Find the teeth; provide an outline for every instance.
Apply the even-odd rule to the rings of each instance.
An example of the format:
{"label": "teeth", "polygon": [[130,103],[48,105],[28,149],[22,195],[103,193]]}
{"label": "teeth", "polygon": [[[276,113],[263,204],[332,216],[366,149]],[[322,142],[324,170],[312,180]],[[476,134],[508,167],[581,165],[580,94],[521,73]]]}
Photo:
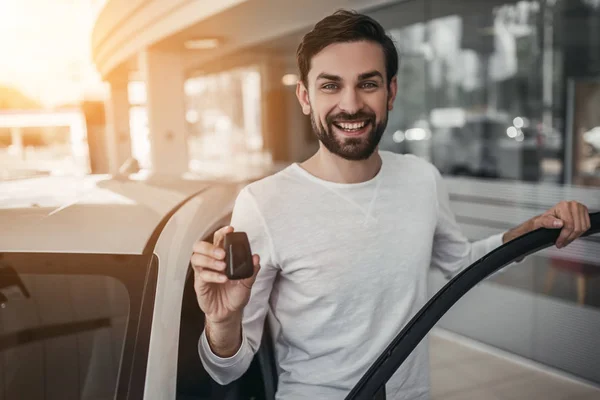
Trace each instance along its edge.
{"label": "teeth", "polygon": [[364,127],[366,122],[364,121],[357,123],[338,123],[339,126],[346,130],[355,130],[360,129]]}

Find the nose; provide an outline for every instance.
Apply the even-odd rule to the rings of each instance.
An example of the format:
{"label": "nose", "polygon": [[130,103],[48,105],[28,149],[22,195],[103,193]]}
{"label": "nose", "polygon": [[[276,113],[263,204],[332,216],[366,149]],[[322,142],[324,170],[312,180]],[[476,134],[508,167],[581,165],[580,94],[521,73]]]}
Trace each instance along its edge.
{"label": "nose", "polygon": [[340,101],[338,105],[341,110],[349,114],[354,114],[363,108],[363,103],[360,95],[356,89],[348,87],[342,91]]}

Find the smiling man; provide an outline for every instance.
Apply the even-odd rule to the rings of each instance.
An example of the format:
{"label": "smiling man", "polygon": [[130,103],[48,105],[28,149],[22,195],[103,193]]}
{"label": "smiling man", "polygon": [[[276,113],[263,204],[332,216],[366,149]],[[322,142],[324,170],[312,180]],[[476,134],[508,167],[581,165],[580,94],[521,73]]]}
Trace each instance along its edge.
{"label": "smiling man", "polygon": [[[191,261],[195,271],[195,291],[207,321],[198,346],[203,366],[218,383],[225,384],[239,378],[247,370],[261,342],[266,315],[273,333],[279,380],[277,399],[343,399],[378,355],[427,300],[427,272],[431,265],[441,269],[449,278],[505,242],[539,227],[562,229],[556,247],[563,247],[590,228],[587,207],[575,202],[564,202],[507,232],[471,243],[466,239],[454,217],[442,177],[433,165],[415,156],[377,151],[397,90],[398,55],[393,43],[379,24],[368,16],[341,10],[317,23],[300,44],[297,55],[301,78],[296,91],[303,112],[310,117],[321,147],[311,158],[246,187],[236,200],[231,225],[216,232],[213,243],[198,241],[194,246]],[[429,399],[428,343],[423,341],[386,385],[387,399]],[[254,255],[255,273],[251,278],[230,282],[224,273],[223,236],[234,230],[247,232]]]}

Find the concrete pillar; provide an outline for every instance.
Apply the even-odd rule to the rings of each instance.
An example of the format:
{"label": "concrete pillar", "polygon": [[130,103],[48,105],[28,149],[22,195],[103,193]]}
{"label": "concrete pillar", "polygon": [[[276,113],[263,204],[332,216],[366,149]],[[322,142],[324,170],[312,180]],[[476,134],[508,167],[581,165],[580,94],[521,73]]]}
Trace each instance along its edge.
{"label": "concrete pillar", "polygon": [[85,119],[85,128],[87,139],[89,162],[89,167],[92,174],[106,174],[110,172],[107,140],[106,117],[106,101],[93,101],[87,100],[82,102],[81,106]]}
{"label": "concrete pillar", "polygon": [[23,140],[22,129],[19,127],[12,127],[10,129],[12,146],[18,158],[25,161],[25,154],[23,144]]}
{"label": "concrete pillar", "polygon": [[185,109],[184,86],[185,77],[181,53],[150,48],[140,54],[140,66],[146,83],[147,97],[147,110],[150,141],[152,170],[156,174],[178,175],[188,170],[187,128],[185,117]]}
{"label": "concrete pillar", "polygon": [[286,87],[282,85],[281,80],[286,71],[285,60],[277,57],[272,57],[262,67],[261,76],[262,96],[263,134],[264,148],[271,153],[274,162],[285,162],[289,161],[289,142],[290,130],[295,128],[287,125],[287,120]]}
{"label": "concrete pillar", "polygon": [[[301,162],[311,157],[319,149],[319,142],[316,136],[312,131],[310,117],[303,114],[302,109],[296,95],[296,84],[284,87],[287,108],[286,115],[286,130],[288,137],[289,162]],[[296,62],[295,57],[285,57],[286,74],[295,74],[298,80]]]}
{"label": "concrete pillar", "polygon": [[130,107],[128,97],[128,81],[126,73],[123,73],[109,79],[110,89],[110,96],[105,105],[106,123],[107,152],[109,163],[109,170],[111,174],[117,173],[119,169],[131,155],[131,142],[129,112]]}

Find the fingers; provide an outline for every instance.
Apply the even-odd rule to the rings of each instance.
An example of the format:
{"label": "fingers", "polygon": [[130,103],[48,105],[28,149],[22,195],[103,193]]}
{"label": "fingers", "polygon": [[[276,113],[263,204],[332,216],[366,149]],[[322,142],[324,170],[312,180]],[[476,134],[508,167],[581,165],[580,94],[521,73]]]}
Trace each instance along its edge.
{"label": "fingers", "polygon": [[589,216],[589,212],[588,208],[584,205],[580,203],[578,209],[583,232],[584,233],[587,231],[591,228],[591,222]]}
{"label": "fingers", "polygon": [[575,227],[567,205],[560,202],[556,210],[557,215],[563,222],[563,227],[557,240],[555,243],[557,248],[561,248],[565,246],[568,238],[573,232]]}
{"label": "fingers", "polygon": [[225,257],[225,252],[222,248],[223,241],[226,234],[234,231],[234,228],[230,226],[226,226],[214,232],[213,243],[205,241],[198,241],[193,244],[193,254],[199,254],[215,258],[218,260],[223,260]]}
{"label": "fingers", "polygon": [[258,273],[260,270],[260,257],[256,254],[254,254],[253,257],[254,272],[252,276],[252,277],[242,280],[240,282],[249,289],[251,288],[255,281]]}
{"label": "fingers", "polygon": [[224,237],[228,233],[233,231],[232,226],[226,226],[215,232],[213,243],[205,241],[198,241],[193,244],[193,253],[190,259],[190,262],[194,270],[196,281],[199,285],[206,283],[224,283],[229,281],[224,273],[226,266],[224,260],[226,255],[224,250],[220,247]]}
{"label": "fingers", "polygon": [[208,242],[204,241],[199,241],[193,244],[193,254],[200,254],[218,259],[219,260],[223,260],[225,257],[225,251],[221,248]]}
{"label": "fingers", "polygon": [[222,247],[222,245],[225,235],[234,231],[234,228],[230,226],[225,226],[215,232],[213,240],[213,244],[216,246]]}
{"label": "fingers", "polygon": [[191,258],[191,262],[193,267],[204,269],[209,269],[217,271],[224,271],[226,267],[226,263],[218,259],[201,254],[197,253],[194,253]]}
{"label": "fingers", "polygon": [[569,217],[571,218],[572,222],[573,229],[571,233],[567,237],[566,241],[564,244],[565,246],[569,244],[583,233],[583,226],[577,203],[569,203],[569,211],[570,209]]}
{"label": "fingers", "polygon": [[[224,273],[226,266],[225,262],[219,260],[202,254],[194,253],[191,258],[191,263],[194,271],[196,283],[199,287],[206,283],[225,283],[230,281]],[[254,272],[252,277],[242,280],[236,281],[241,283],[250,290],[255,281],[260,268],[260,256],[254,253],[253,258]]]}
{"label": "fingers", "polygon": [[580,231],[579,236],[585,232],[588,229],[586,225],[587,225],[586,220],[584,213],[585,211],[584,206],[579,205],[575,203],[574,212],[575,218],[577,219],[579,228]]}
{"label": "fingers", "polygon": [[196,276],[198,279],[199,277],[202,282],[207,283],[224,283],[228,281],[228,279],[223,273],[212,271],[207,269],[203,269],[198,272],[196,272]]}
{"label": "fingers", "polygon": [[589,212],[589,208],[588,210],[586,206],[586,210],[584,216],[585,217],[584,220],[585,220],[586,232],[591,228],[591,222]]}
{"label": "fingers", "polygon": [[[210,256],[204,255],[205,254],[194,253],[190,260],[195,276],[195,287],[197,292],[206,287],[205,284],[210,283],[224,283],[229,281],[223,271],[225,270],[226,266],[225,262]],[[209,242],[208,245],[212,246]]]}
{"label": "fingers", "polygon": [[563,221],[560,219],[551,214],[547,214],[539,218],[536,224],[535,229],[539,228],[556,229],[563,227]]}
{"label": "fingers", "polygon": [[589,213],[587,207],[580,203],[572,201],[567,202],[562,202],[557,205],[554,214],[563,221],[563,227],[556,243],[557,248],[561,248],[566,246],[579,237],[588,230],[591,225],[589,219]]}

